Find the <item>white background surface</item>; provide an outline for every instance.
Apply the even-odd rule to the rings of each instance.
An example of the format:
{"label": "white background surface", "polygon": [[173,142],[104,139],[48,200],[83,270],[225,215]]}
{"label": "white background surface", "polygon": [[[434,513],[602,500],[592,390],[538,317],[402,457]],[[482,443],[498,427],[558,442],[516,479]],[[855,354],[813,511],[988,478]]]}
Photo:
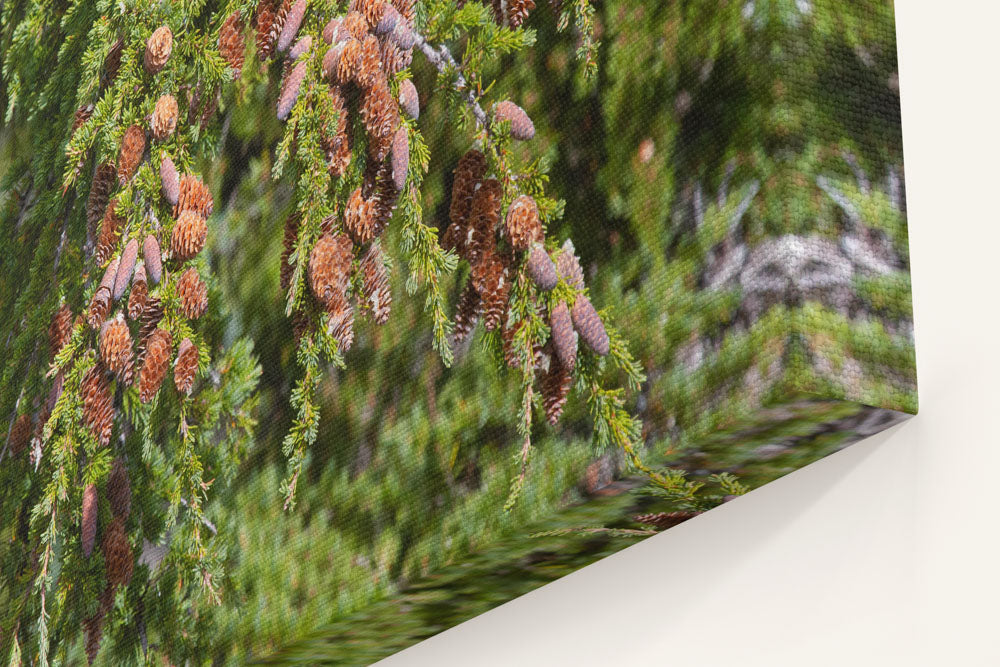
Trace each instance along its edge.
{"label": "white background surface", "polygon": [[1000,211],[1000,5],[982,0],[945,3],[922,0],[899,0],[896,4],[921,413],[908,422],[446,632],[386,660],[386,667],[494,665],[726,665],[1000,665]]}

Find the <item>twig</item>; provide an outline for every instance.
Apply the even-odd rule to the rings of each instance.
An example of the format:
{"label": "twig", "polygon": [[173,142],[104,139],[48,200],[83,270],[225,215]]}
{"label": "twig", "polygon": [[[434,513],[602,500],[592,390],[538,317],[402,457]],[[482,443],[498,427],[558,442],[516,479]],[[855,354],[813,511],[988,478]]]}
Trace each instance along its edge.
{"label": "twig", "polygon": [[455,60],[447,46],[443,45],[436,47],[428,43],[422,35],[414,31],[413,34],[415,43],[441,74],[445,74],[450,69],[454,70],[456,78],[455,83],[455,89],[460,92],[464,92],[464,97],[478,124],[488,134],[492,135],[488,116],[480,104],[479,99],[463,73],[461,67]]}

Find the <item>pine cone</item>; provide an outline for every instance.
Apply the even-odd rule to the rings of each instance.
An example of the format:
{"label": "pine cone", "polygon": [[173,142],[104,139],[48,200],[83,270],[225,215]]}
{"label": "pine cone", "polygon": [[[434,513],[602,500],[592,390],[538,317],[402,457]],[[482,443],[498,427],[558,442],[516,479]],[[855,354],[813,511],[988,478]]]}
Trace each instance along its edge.
{"label": "pine cone", "polygon": [[88,312],[87,321],[92,329],[98,329],[107,318],[110,312],[111,304],[111,292],[109,287],[100,286],[95,292],[88,308]]}
{"label": "pine cone", "polygon": [[177,391],[188,396],[191,391],[199,363],[199,356],[197,347],[193,344],[189,338],[184,338],[179,345],[174,367],[174,380]]}
{"label": "pine cone", "polygon": [[367,28],[371,29],[375,27],[382,18],[386,7],[386,0],[354,0],[351,5],[352,9],[360,13],[365,19],[367,23]]}
{"label": "pine cone", "polygon": [[588,298],[582,294],[577,297],[572,310],[572,321],[582,340],[596,353],[601,356],[606,356],[610,350],[610,343],[608,335],[601,319]]}
{"label": "pine cone", "polygon": [[388,152],[393,136],[400,124],[400,118],[397,104],[389,88],[384,76],[379,76],[369,89],[364,92],[360,112],[368,136],[369,146],[369,155],[376,163],[382,161]]}
{"label": "pine cone", "polygon": [[103,163],[97,167],[92,183],[87,203],[87,217],[88,227],[93,235],[97,224],[105,214],[111,192],[114,188],[116,173],[115,165],[108,163]]}
{"label": "pine cone", "polygon": [[138,333],[139,351],[139,355],[137,359],[137,365],[143,365],[147,341],[151,335],[155,332],[159,323],[162,319],[164,312],[163,305],[159,298],[153,298],[147,299],[147,303],[140,317],[140,328]]}
{"label": "pine cone", "polygon": [[350,349],[353,343],[354,337],[354,332],[353,327],[354,319],[353,310],[346,297],[336,299],[337,304],[329,309],[328,332],[338,341],[338,349],[343,353]]}
{"label": "pine cone", "polygon": [[368,202],[364,198],[360,187],[354,190],[349,197],[344,212],[344,228],[359,245],[363,245],[375,237],[370,217]]}
{"label": "pine cone", "polygon": [[400,127],[396,132],[393,140],[390,154],[391,174],[391,179],[394,186],[397,191],[401,191],[405,184],[409,163],[409,141],[407,127]]}
{"label": "pine cone", "polygon": [[577,353],[577,333],[574,329],[570,314],[569,309],[564,301],[559,301],[550,313],[550,324],[554,349],[561,365],[569,371],[573,370],[575,366]]}
{"label": "pine cone", "polygon": [[381,51],[379,41],[374,35],[368,34],[362,39],[360,52],[361,56],[355,76],[356,83],[364,89],[371,88],[381,79],[385,79],[382,67]]}
{"label": "pine cone", "polygon": [[483,276],[477,286],[482,300],[484,328],[488,331],[496,329],[501,323],[507,308],[510,285],[506,269],[501,261],[494,254],[483,258],[480,268]]}
{"label": "pine cone", "polygon": [[537,205],[532,197],[528,195],[520,195],[512,203],[508,209],[506,220],[506,229],[512,245],[514,249],[521,251],[527,250],[531,243],[542,239],[543,234]]}
{"label": "pine cone", "polygon": [[555,354],[551,352],[549,367],[540,379],[540,390],[547,419],[550,425],[555,425],[560,417],[572,386],[572,373],[562,366]]}
{"label": "pine cone", "polygon": [[536,6],[534,0],[507,0],[507,19],[510,26],[515,28],[521,26],[528,15]]}
{"label": "pine cone", "polygon": [[284,229],[283,248],[280,261],[279,274],[279,283],[282,291],[286,291],[290,286],[295,267],[290,264],[289,261],[297,243],[300,220],[298,213],[289,216],[286,221]]}
{"label": "pine cone", "polygon": [[571,240],[567,239],[556,259],[556,267],[560,277],[571,287],[577,290],[582,290],[584,287],[584,280],[583,271]]}
{"label": "pine cone", "polygon": [[401,48],[397,42],[391,39],[388,39],[381,42],[380,47],[380,57],[383,71],[387,76],[392,77],[396,75],[410,65],[412,61],[412,50]]}
{"label": "pine cone", "polygon": [[174,131],[176,127],[178,115],[178,107],[176,99],[172,95],[166,94],[158,98],[151,119],[151,130],[155,139],[162,141],[168,138]]}
{"label": "pine cone", "polygon": [[344,234],[324,234],[317,242],[310,255],[309,268],[310,285],[317,300],[329,307],[344,300],[353,256],[353,246],[350,239]]}
{"label": "pine cone", "polygon": [[474,265],[487,256],[493,254],[496,244],[495,231],[500,219],[502,191],[502,185],[498,180],[493,178],[483,181],[473,196],[469,222],[469,232],[467,236],[464,250],[466,259]]}
{"label": "pine cone", "polygon": [[495,105],[494,110],[494,114],[495,120],[499,122],[506,121],[510,121],[511,127],[511,137],[518,140],[529,140],[534,137],[535,130],[532,122],[524,110],[510,101],[503,101]]}
{"label": "pine cone", "polygon": [[173,211],[175,218],[180,216],[183,211],[189,210],[197,213],[207,220],[211,216],[214,206],[213,198],[210,191],[196,175],[186,174],[180,178],[178,201]]}
{"label": "pine cone", "polygon": [[485,175],[487,167],[487,162],[483,153],[472,148],[461,158],[454,172],[454,179],[449,214],[451,222],[462,231],[468,225],[469,217],[471,211],[472,199],[478,185]]}
{"label": "pine cone", "polygon": [[160,388],[169,366],[172,343],[171,335],[165,329],[157,328],[145,339],[145,353],[139,379],[139,396],[142,403],[149,403]]}
{"label": "pine cone", "polygon": [[363,57],[363,51],[361,41],[354,38],[350,38],[344,42],[336,44],[328,51],[324,58],[324,65],[328,77],[342,84],[346,84],[354,80],[360,70]]}
{"label": "pine cone", "polygon": [[235,80],[240,77],[244,63],[246,48],[244,34],[244,28],[237,11],[227,17],[220,30],[218,44],[219,52],[233,71]]}
{"label": "pine cone", "polygon": [[322,34],[323,39],[326,44],[330,45],[345,41],[350,36],[345,27],[343,29],[343,18],[339,17],[335,17],[328,22],[324,27]]}
{"label": "pine cone", "polygon": [[87,373],[81,382],[80,391],[83,401],[83,413],[84,421],[93,435],[98,440],[100,447],[109,445],[112,428],[113,416],[112,397],[108,381],[105,377],[104,368],[99,364],[95,364]]}
{"label": "pine cone", "polygon": [[406,113],[411,118],[415,120],[419,118],[419,94],[411,79],[405,79],[399,84],[398,93],[398,101],[400,106]]}
{"label": "pine cone", "polygon": [[8,440],[10,453],[13,458],[17,458],[26,448],[29,442],[31,434],[31,418],[29,414],[23,413],[16,419],[11,427],[10,434]]}
{"label": "pine cone", "polygon": [[116,248],[119,236],[126,219],[116,211],[117,201],[112,199],[107,205],[98,238],[95,257],[99,265],[108,261]]}
{"label": "pine cone", "polygon": [[285,80],[278,100],[277,109],[277,118],[283,121],[287,119],[298,98],[302,82],[307,72],[308,62],[303,61],[296,64]]}
{"label": "pine cone", "polygon": [[529,254],[527,262],[527,271],[532,280],[542,289],[547,291],[553,289],[556,285],[558,281],[558,275],[555,263],[552,260],[549,255],[541,244],[537,243],[533,245]]}
{"label": "pine cone", "polygon": [[360,41],[367,35],[369,27],[363,14],[355,9],[351,9],[345,16],[342,23],[343,27],[350,36]]}
{"label": "pine cone", "polygon": [[177,294],[179,298],[181,309],[187,319],[197,319],[207,310],[207,286],[194,267],[189,267],[182,275],[177,284]]}
{"label": "pine cone", "polygon": [[137,125],[131,125],[124,133],[120,149],[118,164],[118,179],[120,184],[124,186],[132,177],[140,164],[145,150],[145,132]]}
{"label": "pine cone", "polygon": [[48,330],[51,355],[54,357],[70,339],[73,331],[73,315],[71,310],[67,304],[63,303],[55,314]]}
{"label": "pine cone", "polygon": [[161,160],[160,169],[161,187],[161,191],[168,204],[174,206],[178,203],[179,193],[179,180],[176,168],[170,157],[164,154]]}
{"label": "pine cone", "polygon": [[385,324],[388,320],[391,308],[392,296],[388,273],[380,244],[376,242],[370,245],[359,266],[361,277],[363,295],[372,315],[372,319],[378,324]]}
{"label": "pine cone", "polygon": [[412,48],[416,41],[416,36],[412,29],[412,21],[398,22],[393,30],[388,41],[392,42],[402,50],[408,59],[412,59]]}
{"label": "pine cone", "polygon": [[143,260],[147,277],[154,285],[159,283],[162,273],[162,261],[160,247],[156,237],[152,234],[148,234],[144,240],[143,245]]}
{"label": "pine cone", "polygon": [[107,89],[117,76],[120,68],[121,60],[124,44],[124,38],[119,38],[112,46],[105,58],[103,65],[103,70],[100,83],[100,91],[102,92]]}
{"label": "pine cone", "polygon": [[85,653],[87,657],[88,665],[92,665],[98,653],[103,633],[103,626],[104,614],[100,609],[94,615],[86,618],[83,622],[83,629],[85,637]]}
{"label": "pine cone", "polygon": [[99,341],[99,350],[101,358],[106,367],[126,383],[130,385],[133,366],[132,343],[130,332],[123,318],[119,315],[116,319],[106,322],[101,329]]}
{"label": "pine cone", "polygon": [[133,320],[138,320],[146,306],[148,295],[148,287],[146,277],[146,272],[144,264],[139,264],[134,271],[127,307],[127,313],[129,318]]}
{"label": "pine cone", "polygon": [[415,11],[414,0],[391,0],[393,7],[397,10],[404,20],[406,24],[412,26],[414,21]]}
{"label": "pine cone", "polygon": [[304,16],[307,5],[307,0],[297,0],[288,12],[277,41],[277,51],[282,52],[287,50],[294,40],[297,34]]}
{"label": "pine cone", "polygon": [[138,239],[132,238],[126,244],[119,261],[112,289],[112,298],[114,302],[122,297],[127,287],[131,281],[138,253]]}
{"label": "pine cone", "polygon": [[97,525],[98,503],[97,489],[94,484],[90,484],[85,487],[82,498],[81,527],[81,541],[82,551],[85,557],[89,558],[93,550],[96,535]]}
{"label": "pine cone", "polygon": [[278,37],[282,29],[291,4],[290,0],[262,0],[258,5],[256,17],[256,43],[259,59],[264,62],[272,53]]}
{"label": "pine cone", "polygon": [[173,35],[167,26],[161,26],[155,30],[147,41],[145,50],[143,63],[146,70],[151,74],[155,74],[162,70],[171,54],[172,48]]}
{"label": "pine cone", "polygon": [[132,550],[126,533],[123,519],[115,518],[105,532],[102,543],[102,549],[104,553],[107,583],[114,589],[123,586],[127,586],[131,579],[134,565]]}
{"label": "pine cone", "polygon": [[312,38],[310,35],[306,35],[297,41],[293,47],[288,51],[288,59],[293,62],[295,61],[310,50],[312,45]]}
{"label": "pine cone", "polygon": [[180,261],[185,261],[191,259],[201,251],[205,244],[207,233],[207,226],[203,217],[198,213],[192,210],[183,210],[173,226],[171,237],[171,253],[174,258]]}
{"label": "pine cone", "polygon": [[372,32],[377,36],[381,37],[390,34],[395,28],[397,24],[403,20],[399,13],[391,4],[384,2],[383,7],[383,11],[381,17],[372,27]]}

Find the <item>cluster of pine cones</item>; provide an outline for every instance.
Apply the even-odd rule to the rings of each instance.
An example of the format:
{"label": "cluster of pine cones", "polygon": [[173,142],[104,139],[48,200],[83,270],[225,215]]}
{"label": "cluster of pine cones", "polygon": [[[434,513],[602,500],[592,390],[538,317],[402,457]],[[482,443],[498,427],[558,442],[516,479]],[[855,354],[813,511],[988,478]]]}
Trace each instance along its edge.
{"label": "cluster of pine cones", "polygon": [[[317,304],[328,314],[327,327],[343,351],[352,345],[354,336],[354,309],[351,291],[356,285],[357,301],[377,324],[388,320],[392,300],[385,258],[379,240],[387,226],[406,181],[409,164],[409,135],[401,119],[400,109],[415,119],[419,113],[419,98],[411,80],[402,80],[395,98],[388,81],[411,63],[412,56],[414,7],[412,0],[353,0],[346,15],[332,19],[323,29],[323,39],[328,46],[323,56],[322,69],[331,108],[335,113],[321,133],[320,139],[330,173],[336,178],[343,177],[352,159],[351,122],[354,117],[365,131],[367,157],[362,184],[351,193],[342,208],[323,221],[320,236],[308,253],[308,283]],[[261,6],[256,17],[258,54],[264,57],[288,50],[277,108],[278,119],[287,120],[298,99],[307,73],[312,37],[296,38],[305,8],[305,0],[293,4]],[[290,262],[299,243],[300,219],[296,213],[286,221],[280,279],[282,289],[289,288],[294,271]],[[310,326],[309,306],[303,306],[293,316],[297,338]],[[261,26],[271,25],[265,35]]]}
{"label": "cluster of pine cones", "polygon": [[[459,298],[455,320],[454,334],[457,342],[466,338],[481,318],[487,331],[500,329],[506,363],[515,368],[521,363],[513,342],[524,321],[510,322],[509,311],[512,280],[522,266],[537,288],[543,292],[551,292],[561,280],[573,293],[572,308],[563,300],[556,301],[550,309],[549,299],[535,293],[535,307],[549,322],[552,334],[549,341],[533,350],[535,369],[547,419],[552,425],[558,421],[572,385],[572,373],[576,366],[578,339],[582,339],[594,353],[603,356],[610,352],[610,340],[601,319],[585,294],[583,272],[571,241],[566,242],[553,258],[544,246],[544,235],[536,202],[530,196],[522,194],[514,198],[502,216],[503,187],[499,180],[487,177],[487,160],[482,152],[472,148],[461,158],[455,170],[449,216],[451,221],[441,238],[442,247],[454,250],[471,265],[470,277]],[[527,139],[534,135],[534,128],[524,111],[509,101],[495,106],[494,119],[510,121],[512,137]]]}
{"label": "cluster of pine cones", "polygon": [[[111,509],[112,521],[104,527],[101,548],[104,557],[106,586],[98,598],[98,605],[94,613],[82,622],[85,636],[85,650],[89,663],[93,662],[98,651],[103,633],[104,618],[112,606],[116,590],[120,587],[127,587],[133,574],[134,556],[125,527],[131,508],[131,489],[126,464],[121,458],[116,458],[113,464],[105,486],[105,496]],[[90,484],[83,490],[81,512],[81,549],[85,558],[91,558],[98,530],[99,499],[96,485]]]}

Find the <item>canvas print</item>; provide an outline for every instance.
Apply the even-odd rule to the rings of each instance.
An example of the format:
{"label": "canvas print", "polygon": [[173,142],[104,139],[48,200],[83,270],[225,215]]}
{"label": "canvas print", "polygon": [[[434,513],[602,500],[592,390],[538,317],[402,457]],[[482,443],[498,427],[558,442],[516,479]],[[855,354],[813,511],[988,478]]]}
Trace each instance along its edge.
{"label": "canvas print", "polygon": [[0,5],[0,428],[0,658],[7,664],[369,664],[603,557],[687,520],[907,418],[917,406],[895,30],[890,0],[227,0],[143,2],[8,0]]}

